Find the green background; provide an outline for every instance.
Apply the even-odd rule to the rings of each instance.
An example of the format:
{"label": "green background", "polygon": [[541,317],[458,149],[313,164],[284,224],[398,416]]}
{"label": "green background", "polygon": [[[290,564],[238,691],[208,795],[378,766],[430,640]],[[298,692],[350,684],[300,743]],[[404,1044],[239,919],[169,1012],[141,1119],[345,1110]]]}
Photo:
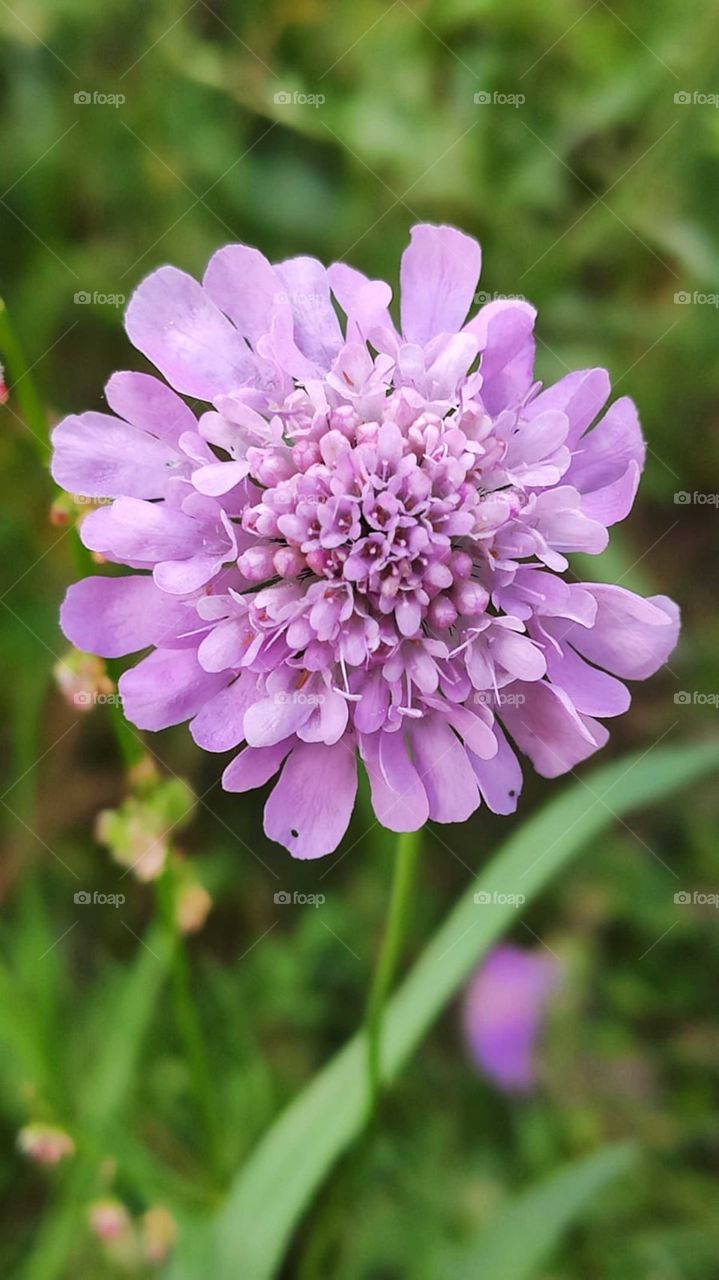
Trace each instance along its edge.
{"label": "green background", "polygon": [[[619,393],[636,398],[650,450],[637,506],[601,563],[575,569],[679,599],[685,623],[680,648],[613,730],[606,756],[710,735],[717,725],[717,463],[719,459],[719,239],[717,15],[710,4],[595,0],[439,0],[435,3],[173,2],[128,5],[117,0],[0,0],[0,289],[51,418],[102,405],[102,386],[114,369],[142,366],[123,333],[121,304],[146,272],[167,261],[199,276],[215,247],[235,239],[259,246],[271,259],[302,253],[347,261],[396,285],[399,257],[414,221],[451,221],[482,240],[484,293],[523,296],[538,306],[538,376],[550,382],[571,368],[605,364]],[[152,889],[125,878],[123,909],[74,906],[76,888],[117,893],[121,873],[91,836],[97,811],[121,802],[125,784],[107,711],[78,717],[53,686],[52,666],[66,648],[57,626],[57,607],[76,570],[73,533],[52,525],[44,440],[33,437],[15,396],[0,414],[2,593],[0,617],[3,866],[0,995],[0,1102],[4,1152],[0,1165],[1,1274],[98,1280],[117,1274],[84,1225],[85,1207],[111,1184],[58,1169],[47,1176],[14,1153],[16,1131],[31,1118],[51,1118],[73,1131],[85,1104],[86,1072],[113,1028],[126,1052],[120,1126],[98,1140],[95,1167],[116,1160],[114,1190],[136,1215],[160,1200],[181,1215],[212,1204],[274,1115],[359,1024],[384,912],[391,847],[358,815],[339,857],[302,867],[262,836],[260,798],[221,795],[218,758],[199,754],[182,728],[152,738],[151,750],[203,798],[179,842],[216,901],[206,927],[188,946],[220,1136],[211,1150],[171,1001],[160,993],[142,1044],[122,985],[154,907]],[[641,1169],[597,1201],[542,1272],[546,1280],[696,1280],[716,1274],[719,1033],[715,1010],[719,917],[713,908],[675,908],[677,889],[718,891],[716,787],[710,784],[613,829],[518,922],[511,937],[522,946],[548,945],[565,962],[567,979],[543,1044],[541,1089],[528,1102],[508,1102],[474,1073],[462,1046],[457,1007],[448,1010],[386,1104],[380,1124],[336,1171],[298,1233],[284,1273],[295,1280],[393,1280],[413,1275],[488,1217],[513,1190],[616,1137],[641,1139]],[[480,813],[464,826],[427,833],[410,946],[413,950],[513,824]],[[557,786],[527,775],[520,820]],[[275,905],[278,889],[326,895],[319,908]],[[76,1213],[53,1273],[46,1240]]]}

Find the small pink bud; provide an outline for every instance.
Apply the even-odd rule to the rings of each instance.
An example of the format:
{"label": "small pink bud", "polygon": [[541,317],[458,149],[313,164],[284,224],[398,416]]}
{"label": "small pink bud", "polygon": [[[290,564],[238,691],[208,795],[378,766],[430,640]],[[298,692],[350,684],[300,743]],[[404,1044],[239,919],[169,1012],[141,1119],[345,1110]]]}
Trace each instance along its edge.
{"label": "small pink bud", "polygon": [[320,449],[317,441],[306,438],[301,438],[294,446],[292,452],[293,460],[299,471],[306,472],[309,467],[320,460]]}
{"label": "small pink bud", "polygon": [[113,681],[107,676],[104,660],[71,648],[54,667],[53,672],[56,682],[66,701],[77,711],[86,712],[92,709],[99,703],[106,702],[115,697]]}
{"label": "small pink bud", "polygon": [[284,480],[288,479],[294,472],[289,457],[277,452],[273,452],[263,455],[261,450],[254,448],[248,451],[248,458],[252,458],[252,474],[260,483],[269,487],[273,487]]}
{"label": "small pink bud", "polygon": [[31,1124],[21,1129],[18,1134],[17,1143],[19,1150],[32,1161],[39,1164],[51,1166],[56,1165],[61,1159],[72,1156],[75,1151],[74,1141],[65,1131],[55,1126],[40,1124]]}
{"label": "small pink bud", "polygon": [[9,390],[5,382],[4,369],[1,363],[0,365],[0,405],[6,404],[9,398]]}
{"label": "small pink bud", "polygon": [[90,1228],[96,1237],[105,1242],[114,1241],[118,1239],[126,1232],[130,1225],[130,1217],[126,1207],[119,1201],[112,1198],[94,1202],[89,1208],[88,1217]]}
{"label": "small pink bud", "polygon": [[379,430],[379,424],[376,422],[361,423],[357,428],[356,435],[357,443],[372,443],[376,442]]}
{"label": "small pink bud", "polygon": [[[49,516],[51,524],[57,527],[63,527],[68,526],[73,518],[73,505],[71,500],[68,496],[63,494],[57,497],[53,502],[50,508]],[[2,400],[0,396],[0,404]]]}
{"label": "small pink bud", "polygon": [[438,590],[443,590],[449,588],[453,582],[453,576],[450,567],[445,563],[439,560],[430,564],[423,575],[423,585],[429,586]]}
{"label": "small pink bud", "polygon": [[461,581],[456,584],[452,594],[452,598],[460,614],[472,616],[481,613],[485,608],[489,600],[488,592],[478,584],[470,581]]}
{"label": "small pink bud", "polygon": [[472,557],[467,553],[463,551],[456,551],[450,557],[450,567],[454,578],[463,580],[469,578],[473,565]]}
{"label": "small pink bud", "polygon": [[436,597],[430,604],[428,611],[428,617],[431,625],[439,629],[444,629],[453,625],[457,618],[457,610],[451,600],[445,595]]}
{"label": "small pink bud", "polygon": [[276,550],[275,546],[268,544],[258,544],[247,549],[238,558],[238,566],[243,576],[251,582],[262,582],[274,576],[275,571],[273,559]]}
{"label": "small pink bud", "polygon": [[307,565],[315,574],[322,576],[330,560],[330,555],[324,548],[316,548],[309,551],[305,557]]}
{"label": "small pink bud", "polygon": [[305,558],[297,548],[285,547],[276,551],[273,560],[274,567],[278,575],[283,578],[296,578],[305,567],[306,563]]}
{"label": "small pink bud", "polygon": [[320,443],[320,451],[322,459],[328,467],[333,467],[336,463],[338,456],[347,450],[347,440],[340,430],[330,430],[323,437]]}

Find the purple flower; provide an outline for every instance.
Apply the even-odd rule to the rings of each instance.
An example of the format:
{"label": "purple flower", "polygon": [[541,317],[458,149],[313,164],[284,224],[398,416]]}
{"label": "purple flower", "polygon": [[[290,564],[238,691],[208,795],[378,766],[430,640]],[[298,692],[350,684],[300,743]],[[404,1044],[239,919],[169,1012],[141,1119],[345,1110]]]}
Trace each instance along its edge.
{"label": "purple flower", "polygon": [[[222,776],[226,789],[245,792],[280,774],[265,808],[265,832],[300,858],[316,858],[337,848],[355,803],[358,751],[369,774],[375,813],[384,826],[399,831],[466,819],[482,801],[499,814],[514,811],[522,780],[515,747],[547,778],[567,772],[605,743],[609,733],[598,719],[624,712],[631,701],[622,680],[647,678],[664,662],[677,640],[678,610],[665,596],[644,600],[618,586],[566,582],[569,552],[602,552],[610,525],[628,515],[646,453],[634,405],[621,398],[595,423],[609,396],[609,379],[600,368],[571,374],[545,390],[533,377],[535,311],[526,301],[493,300],[465,324],[479,278],[480,248],[453,228],[421,225],[401,261],[400,330],[389,316],[391,289],[345,265],[298,258],[273,266],[256,250],[232,244],[213,255],[202,283],[167,265],[146,278],[130,301],[125,325],[132,341],[175,389],[144,373],[116,373],[105,388],[111,412],[67,417],[54,431],[54,478],[71,493],[115,500],[88,514],[80,529],[86,547],[140,572],[125,577],[84,579],[70,588],[61,613],[64,632],[82,650],[110,658],[151,649],[119,682],[125,713],[138,728],[156,730],[188,719],[194,740],[209,752],[243,747]],[[210,405],[197,417],[181,396]]]}
{"label": "purple flower", "polygon": [[478,1068],[503,1091],[510,1093],[528,1093],[536,1084],[534,1049],[541,1030],[547,1004],[562,978],[559,964],[548,951],[526,951],[511,945],[503,945],[494,950],[475,974],[466,993],[463,1008],[464,1033],[470,1053]]}

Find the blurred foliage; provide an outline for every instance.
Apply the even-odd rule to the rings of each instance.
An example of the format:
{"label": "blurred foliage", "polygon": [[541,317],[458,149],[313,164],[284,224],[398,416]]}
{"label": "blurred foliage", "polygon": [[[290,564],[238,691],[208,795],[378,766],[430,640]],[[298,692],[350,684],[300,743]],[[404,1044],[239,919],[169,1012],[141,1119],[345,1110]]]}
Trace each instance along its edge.
{"label": "blurred foliage", "polygon": [[[336,0],[165,0],[131,8],[117,0],[11,0],[0,5],[1,99],[0,287],[51,415],[102,405],[102,386],[113,369],[140,365],[122,333],[122,303],[145,273],[166,260],[198,275],[218,244],[237,238],[278,259],[300,251],[350,262],[393,283],[410,224],[424,218],[454,222],[483,241],[485,293],[522,294],[539,306],[539,374],[550,381],[570,367],[605,363],[619,391],[638,400],[650,450],[638,508],[597,572],[679,598],[686,618],[681,649],[613,733],[612,751],[699,735],[716,724],[717,705],[674,705],[677,689],[717,694],[718,613],[711,582],[717,506],[674,503],[676,491],[714,493],[719,459],[718,310],[719,278],[719,110],[693,97],[719,93],[715,10],[703,2],[489,0]],[[78,572],[71,529],[52,525],[43,445],[16,396],[0,411],[2,739],[5,918],[0,962],[0,1104],[7,1154],[0,1164],[0,1273],[30,1279],[104,1280],[118,1274],[86,1227],[88,1203],[114,1193],[136,1214],[168,1200],[190,1219],[216,1198],[280,1107],[359,1023],[383,912],[390,842],[368,839],[361,810],[346,843],[347,857],[303,867],[264,840],[258,799],[220,795],[218,759],[200,757],[183,729],[149,742],[169,777],[189,777],[199,802],[181,849],[217,902],[205,930],[188,944],[197,1014],[208,1058],[216,1139],[208,1143],[207,1099],[186,1004],[165,880],[157,895],[122,872],[91,837],[98,811],[121,806],[127,791],[107,707],[79,717],[51,687],[51,670],[63,648],[56,613],[65,586]],[[545,1279],[703,1280],[715,1270],[719,1030],[713,1012],[718,932],[712,908],[674,909],[673,892],[682,887],[717,889],[715,793],[700,786],[692,798],[617,828],[515,927],[516,940],[535,946],[534,932],[565,958],[572,978],[546,1045],[543,1091],[529,1102],[509,1104],[476,1078],[463,1056],[455,1013],[444,1018],[384,1109],[385,1124],[343,1163],[305,1224],[286,1269],[293,1280],[392,1280],[413,1273],[412,1262],[469,1237],[514,1190],[609,1140],[638,1137],[646,1149],[641,1175],[602,1196]],[[413,943],[417,945],[507,825],[481,814],[463,829],[429,834]],[[30,1118],[65,1125],[102,1113],[88,1164],[98,1176],[84,1181],[70,1163],[46,1174],[12,1154],[16,1131]],[[277,891],[326,894],[322,908],[275,904]],[[73,902],[83,890],[128,897],[123,908]],[[528,778],[524,813],[542,798],[547,784]],[[475,102],[475,95],[523,95],[520,105]]]}

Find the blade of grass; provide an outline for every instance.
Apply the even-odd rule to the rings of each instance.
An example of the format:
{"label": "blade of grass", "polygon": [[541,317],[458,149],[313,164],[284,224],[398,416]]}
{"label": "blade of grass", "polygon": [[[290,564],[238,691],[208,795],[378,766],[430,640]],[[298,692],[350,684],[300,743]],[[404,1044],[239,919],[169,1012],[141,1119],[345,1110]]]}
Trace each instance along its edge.
{"label": "blade of grass", "polygon": [[154,924],[140,945],[116,1006],[107,1010],[107,1032],[94,1064],[88,1064],[88,1078],[79,1119],[77,1158],[67,1171],[57,1204],[46,1215],[23,1274],[23,1280],[59,1280],[67,1274],[67,1265],[90,1198],[97,1189],[97,1170],[99,1161],[106,1153],[105,1142],[114,1125],[118,1124],[136,1078],[143,1044],[168,972],[172,953],[172,938],[165,926]]}
{"label": "blade of grass", "polygon": [[630,1171],[636,1163],[637,1149],[631,1142],[609,1146],[587,1156],[567,1163],[556,1172],[509,1201],[493,1217],[469,1242],[457,1250],[446,1264],[430,1268],[433,1280],[525,1280],[530,1280],[548,1259],[565,1233],[588,1208],[608,1185]]}

